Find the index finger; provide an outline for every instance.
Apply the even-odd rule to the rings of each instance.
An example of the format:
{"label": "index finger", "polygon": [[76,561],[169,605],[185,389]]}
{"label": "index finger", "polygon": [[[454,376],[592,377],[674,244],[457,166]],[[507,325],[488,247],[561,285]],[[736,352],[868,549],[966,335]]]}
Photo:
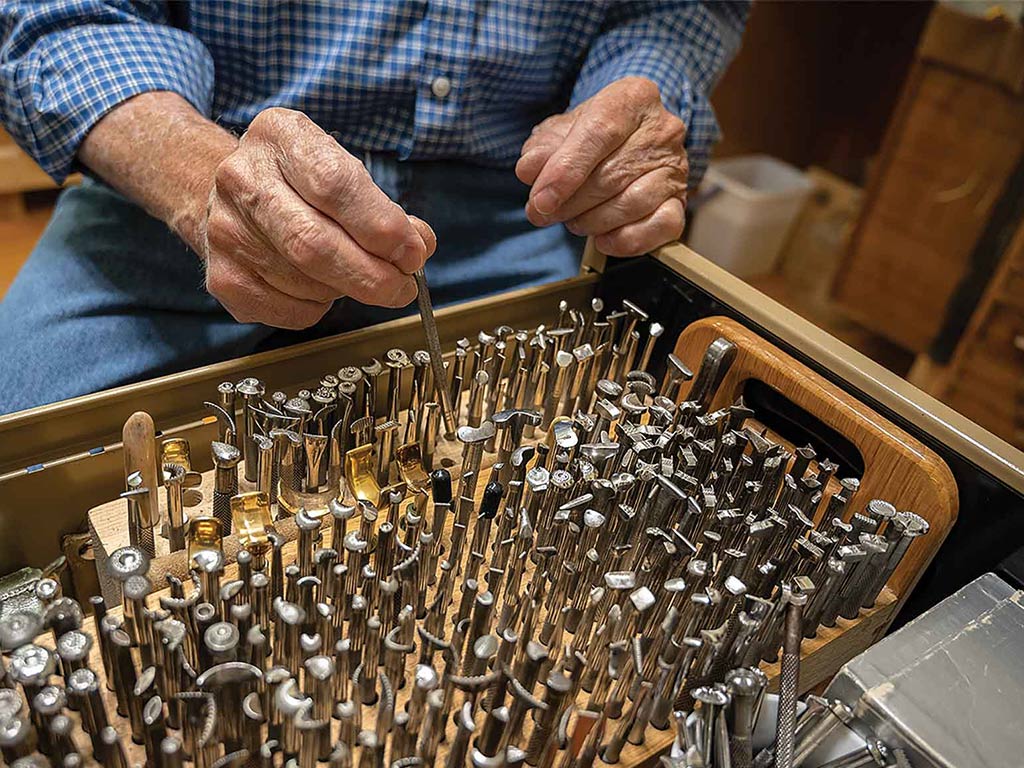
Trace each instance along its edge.
{"label": "index finger", "polygon": [[631,110],[613,110],[611,105],[596,105],[590,109],[583,110],[573,124],[564,140],[547,160],[533,184],[530,201],[539,214],[546,215],[553,213],[580,188],[599,163],[625,142],[639,125],[640,116]]}

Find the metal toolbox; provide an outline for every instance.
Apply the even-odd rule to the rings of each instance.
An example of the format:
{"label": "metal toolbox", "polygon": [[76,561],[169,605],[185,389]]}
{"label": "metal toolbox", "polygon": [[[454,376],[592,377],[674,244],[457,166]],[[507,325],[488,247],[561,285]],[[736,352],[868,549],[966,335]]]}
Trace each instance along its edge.
{"label": "metal toolbox", "polygon": [[1024,648],[1024,591],[1016,589],[993,573],[984,574],[869,650],[844,665],[828,688],[826,695],[845,701],[855,712],[859,720],[892,749],[902,749],[913,765],[946,768],[961,766],[1006,766],[1019,764],[1021,740],[1017,721],[1006,715],[1024,695],[1024,670],[1018,661]]}
{"label": "metal toolbox", "polygon": [[[659,361],[673,351],[693,366],[695,353],[720,334],[735,342],[744,355],[723,381],[716,406],[742,395],[758,414],[759,422],[791,447],[811,442],[821,455],[834,456],[871,491],[883,491],[904,507],[925,506],[921,511],[938,531],[931,544],[917,547],[891,580],[885,597],[871,613],[822,635],[803,649],[809,663],[800,683],[804,690],[829,678],[843,662],[879,639],[893,621],[902,622],[992,566],[1016,545],[1024,522],[1024,459],[1023,455],[682,246],[674,244],[640,260],[608,261],[588,250],[581,275],[565,282],[448,307],[437,314],[443,344],[450,348],[458,338],[492,325],[531,326],[554,321],[560,300],[579,308],[596,295],[613,307],[627,298],[642,306],[665,327],[651,359]],[[410,317],[340,336],[223,363],[0,418],[0,573],[25,565],[40,566],[60,553],[62,535],[84,530],[87,510],[117,497],[123,489],[120,435],[125,418],[139,409],[150,413],[164,435],[191,438],[195,469],[210,468],[209,445],[216,426],[200,407],[221,381],[254,375],[288,391],[316,381],[324,372],[359,363],[393,346],[418,347],[422,338],[418,318]],[[984,553],[981,557],[962,558],[963,551]]]}

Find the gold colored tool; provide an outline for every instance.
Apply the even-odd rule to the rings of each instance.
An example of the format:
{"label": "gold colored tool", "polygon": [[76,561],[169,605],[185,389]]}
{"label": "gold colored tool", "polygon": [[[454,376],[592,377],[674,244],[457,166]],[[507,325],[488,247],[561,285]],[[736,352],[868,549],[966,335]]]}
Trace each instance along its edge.
{"label": "gold colored tool", "polygon": [[206,550],[222,551],[223,538],[219,522],[216,517],[203,515],[190,518],[187,539],[189,562],[199,552]]}
{"label": "gold colored tool", "polygon": [[231,500],[231,508],[234,527],[238,534],[240,544],[247,549],[251,549],[251,545],[261,546],[269,544],[267,533],[272,526],[269,498],[268,494],[262,491],[253,491],[235,495]]}
{"label": "gold colored tool", "polygon": [[268,494],[260,490],[236,495],[231,499],[231,510],[234,527],[237,533],[240,546],[249,551],[253,556],[253,567],[259,569],[265,562],[265,557],[271,546],[269,534],[272,529],[272,521]]}
{"label": "gold colored tool", "polygon": [[430,479],[423,465],[420,444],[416,442],[410,442],[399,447],[396,452],[396,458],[400,475],[406,486],[413,494],[417,509],[421,513],[426,504],[430,487]]}
{"label": "gold colored tool", "polygon": [[190,446],[188,440],[184,438],[166,438],[161,445],[161,464],[176,464],[182,466],[188,473],[192,468],[190,457]]}
{"label": "gold colored tool", "polygon": [[416,442],[410,442],[399,447],[396,452],[396,457],[401,478],[411,490],[418,492],[424,492],[428,490],[430,485],[430,479],[423,466],[422,462],[420,445]]}
{"label": "gold colored tool", "polygon": [[376,465],[373,445],[368,443],[348,451],[345,456],[345,476],[349,491],[354,498],[359,501],[367,501],[377,505],[381,495],[381,488],[377,481],[376,474]]}

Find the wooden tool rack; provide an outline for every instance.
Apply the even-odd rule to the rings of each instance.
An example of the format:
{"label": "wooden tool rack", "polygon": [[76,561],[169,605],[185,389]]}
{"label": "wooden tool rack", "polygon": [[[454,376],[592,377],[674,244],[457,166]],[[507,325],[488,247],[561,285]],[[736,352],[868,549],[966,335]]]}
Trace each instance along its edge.
{"label": "wooden tool rack", "polygon": [[[864,470],[859,491],[847,508],[850,515],[874,497],[889,500],[899,509],[909,509],[925,517],[931,525],[931,533],[916,540],[873,607],[851,621],[840,618],[834,628],[820,628],[817,636],[802,643],[801,689],[803,693],[830,679],[841,665],[881,637],[956,520],[957,512],[956,484],[945,462],[914,437],[739,323],[724,317],[709,317],[690,324],[679,334],[673,351],[695,371],[708,344],[721,336],[735,343],[739,352],[719,389],[713,408],[731,404],[754,382],[765,385],[795,407],[848,440],[863,458]],[[124,501],[113,501],[95,508],[88,514],[98,562],[119,546],[127,544]],[[618,766],[649,765],[668,749],[674,737],[673,730],[660,731],[649,726],[644,744],[624,748]],[[181,576],[187,570],[183,553],[164,554],[159,549],[150,574],[157,582],[164,571]],[[202,503],[191,512],[209,514],[211,473],[205,473]],[[774,684],[779,671],[778,664],[766,664],[762,666]],[[278,525],[284,536],[294,532],[294,525],[285,519]],[[237,552],[237,543],[228,540],[225,549],[230,558]],[[458,460],[449,446],[440,453],[450,461]],[[373,721],[372,708],[364,708],[364,723]],[[141,759],[141,747],[132,746],[132,758]],[[118,728],[128,738],[127,724],[119,721]],[[399,708],[405,700],[407,688],[398,694]],[[293,542],[286,547],[285,563],[294,549]],[[494,459],[493,455],[485,455],[484,468]],[[411,655],[407,677],[416,659]],[[233,565],[224,577],[231,578]],[[688,393],[685,385],[679,399]],[[98,658],[92,668],[100,669]],[[455,728],[449,725],[449,739]]]}

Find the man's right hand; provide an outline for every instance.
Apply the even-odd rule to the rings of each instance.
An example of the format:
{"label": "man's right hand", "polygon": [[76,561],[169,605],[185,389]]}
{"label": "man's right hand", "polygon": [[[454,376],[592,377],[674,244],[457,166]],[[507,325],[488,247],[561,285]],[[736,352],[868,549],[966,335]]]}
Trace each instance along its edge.
{"label": "man's right hand", "polygon": [[405,306],[417,296],[412,275],[434,251],[436,240],[428,224],[407,214],[376,186],[364,165],[301,112],[276,108],[265,110],[254,119],[236,149],[217,166],[206,210],[205,231],[200,232],[206,260],[206,287],[239,322],[257,322],[288,329],[302,329],[317,323],[335,300],[346,295],[365,304],[393,307]]}

